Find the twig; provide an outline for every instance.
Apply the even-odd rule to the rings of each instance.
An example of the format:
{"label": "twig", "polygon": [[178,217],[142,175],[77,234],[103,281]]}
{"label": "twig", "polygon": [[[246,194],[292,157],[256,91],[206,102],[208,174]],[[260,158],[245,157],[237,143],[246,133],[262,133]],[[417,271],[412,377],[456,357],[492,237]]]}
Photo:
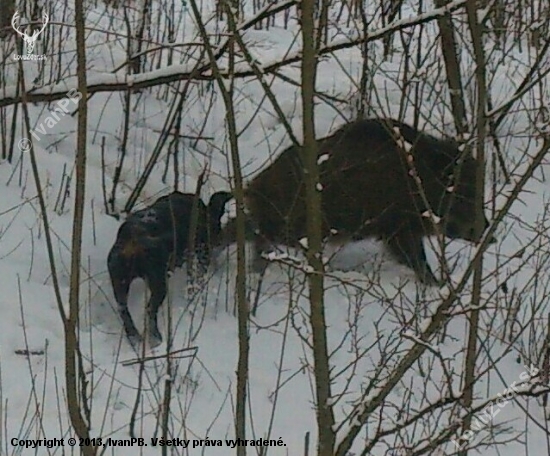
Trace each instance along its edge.
{"label": "twig", "polygon": [[[196,356],[198,349],[197,345],[192,347],[184,348],[167,353],[159,355],[152,356],[148,356],[143,358],[135,358],[123,361],[120,363],[124,366],[129,366],[137,364],[143,364],[147,362],[159,359],[165,359],[169,357],[175,359],[183,359]],[[173,356],[175,355],[190,351],[194,352],[183,356]]]}

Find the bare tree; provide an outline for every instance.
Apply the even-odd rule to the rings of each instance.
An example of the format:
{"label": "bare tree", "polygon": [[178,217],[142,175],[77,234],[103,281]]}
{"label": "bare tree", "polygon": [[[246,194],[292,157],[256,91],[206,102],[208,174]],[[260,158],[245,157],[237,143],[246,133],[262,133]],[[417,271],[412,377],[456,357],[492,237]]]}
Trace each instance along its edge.
{"label": "bare tree", "polygon": [[[77,68],[79,100],[77,146],[76,151],[75,165],[76,169],[74,213],[71,252],[71,277],[69,295],[69,312],[64,322],[65,330],[65,370],[68,406],[71,422],[79,438],[90,439],[90,415],[87,424],[82,414],[86,407],[83,403],[86,399],[79,394],[79,383],[86,384],[86,375],[83,371],[78,332],[79,325],[81,261],[82,237],[85,199],[86,169],[87,117],[87,91],[85,29],[85,20],[84,5],[82,1],[75,1],[75,15],[77,46]],[[85,455],[96,455],[96,446],[91,445],[82,447]]]}
{"label": "bare tree", "polygon": [[[234,192],[237,205],[236,235],[237,247],[236,304],[238,319],[239,353],[237,370],[235,429],[235,438],[244,441],[246,437],[246,423],[247,389],[249,373],[249,304],[246,291],[245,224],[243,181],[239,153],[235,111],[233,97],[235,46],[233,37],[229,40],[230,63],[229,72],[230,82],[228,88],[217,64],[213,48],[210,42],[198,8],[195,0],[191,0],[191,6],[205,46],[220,91],[222,95],[225,109],[229,139],[231,160],[234,182]],[[236,18],[232,15],[238,13],[238,5],[228,1],[223,5],[229,20],[234,24]],[[246,446],[237,446],[237,455],[246,456]]]}
{"label": "bare tree", "polygon": [[321,205],[322,188],[320,187],[315,129],[314,100],[317,65],[317,53],[316,36],[321,32],[315,28],[315,0],[304,0],[301,5],[301,28],[303,48],[301,70],[301,85],[304,141],[301,151],[301,159],[305,177],[307,226],[307,259],[312,271],[308,275],[310,311],[310,321],[312,332],[316,398],[318,443],[317,456],[329,456],[333,454],[334,442],[334,416],[331,403],[331,389],[330,368],[327,343],[327,330],[325,316],[324,289],[324,267],[322,257],[322,241],[321,228],[322,224]]}
{"label": "bare tree", "polygon": [[[488,103],[486,65],[482,31],[478,21],[478,10],[475,2],[468,2],[466,6],[468,21],[474,52],[476,67],[475,71],[476,89],[476,141],[475,154],[478,164],[476,172],[477,208],[479,214],[483,214],[484,210],[485,180],[485,146],[487,123],[486,114]],[[479,327],[481,297],[483,273],[483,255],[479,255],[474,264],[474,269],[472,299],[472,310],[469,317],[469,332],[467,346],[467,354],[464,375],[464,406],[468,408],[472,407],[476,374]],[[470,429],[472,417],[468,416],[464,421],[463,429],[464,433]],[[477,231],[481,236],[483,229],[483,220],[477,220]],[[467,456],[467,451],[461,451],[460,456]]]}

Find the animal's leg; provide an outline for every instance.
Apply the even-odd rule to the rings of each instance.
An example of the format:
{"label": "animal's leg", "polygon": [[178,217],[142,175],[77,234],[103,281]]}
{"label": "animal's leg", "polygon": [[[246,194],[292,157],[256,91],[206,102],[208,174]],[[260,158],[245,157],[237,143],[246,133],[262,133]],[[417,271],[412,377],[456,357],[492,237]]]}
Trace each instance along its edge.
{"label": "animal's leg", "polygon": [[123,321],[124,328],[127,335],[129,341],[132,346],[137,349],[142,342],[142,338],[134,324],[133,320],[129,312],[127,305],[123,305],[119,304],[119,314]]}
{"label": "animal's leg", "polygon": [[415,234],[407,227],[401,229],[390,238],[386,240],[386,244],[397,261],[411,268],[422,282],[428,285],[438,285],[439,283],[428,265],[425,251],[422,242],[422,237]]}
{"label": "animal's leg", "polygon": [[195,279],[204,277],[207,273],[209,268],[211,255],[209,247],[205,245],[196,250],[195,262],[196,264]]}
{"label": "animal's leg", "polygon": [[167,292],[167,281],[165,273],[157,275],[148,279],[148,284],[151,291],[151,296],[147,307],[148,319],[148,334],[150,347],[153,348],[159,345],[162,341],[162,337],[159,331],[157,318],[159,309],[165,299]]}
{"label": "animal's leg", "polygon": [[261,255],[266,252],[269,247],[269,243],[264,240],[261,235],[257,235],[254,240],[253,244],[254,250],[253,249],[252,268],[253,272],[263,274],[268,266],[268,260]]}
{"label": "animal's leg", "polygon": [[187,272],[187,285],[188,293],[193,294],[201,289],[207,276],[210,261],[209,249],[205,246],[201,246],[196,250],[195,255],[188,258],[189,262]]}
{"label": "animal's leg", "polygon": [[142,340],[140,335],[129,312],[127,303],[130,281],[115,281],[116,285],[114,287],[115,296],[118,306],[118,312],[122,320],[126,335],[133,346],[137,348]]}

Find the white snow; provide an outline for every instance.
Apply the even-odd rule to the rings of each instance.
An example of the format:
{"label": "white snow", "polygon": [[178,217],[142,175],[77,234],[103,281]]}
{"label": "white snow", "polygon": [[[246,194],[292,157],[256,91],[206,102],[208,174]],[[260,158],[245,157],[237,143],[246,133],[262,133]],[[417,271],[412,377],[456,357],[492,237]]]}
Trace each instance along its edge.
{"label": "white snow", "polygon": [[320,165],[325,162],[330,158],[330,155],[328,154],[321,154],[318,159],[317,164]]}

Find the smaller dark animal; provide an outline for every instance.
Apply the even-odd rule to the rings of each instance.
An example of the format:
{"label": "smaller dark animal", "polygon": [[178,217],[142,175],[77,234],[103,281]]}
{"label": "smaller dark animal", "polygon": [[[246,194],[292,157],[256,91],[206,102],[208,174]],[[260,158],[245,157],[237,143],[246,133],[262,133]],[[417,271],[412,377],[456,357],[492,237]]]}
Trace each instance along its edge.
{"label": "smaller dark animal", "polygon": [[[461,151],[458,144],[452,139],[440,139],[421,132],[406,124],[392,119],[366,119],[352,122],[342,127],[332,135],[317,141],[322,219],[321,231],[328,243],[335,239],[356,241],[372,237],[380,238],[397,261],[413,269],[419,279],[428,284],[438,283],[427,262],[422,237],[434,234],[434,227],[426,212],[430,208],[440,219],[440,230],[449,237],[478,242],[481,235],[476,227],[476,220],[480,220],[484,230],[489,225],[485,215],[476,211],[476,163],[473,157]],[[307,235],[306,198],[304,172],[299,148],[292,146],[284,151],[266,168],[251,181],[245,190],[245,201],[249,214],[248,235],[255,244],[255,265],[257,270],[262,270],[266,264],[260,260],[261,254],[277,243],[300,248],[299,240]],[[235,241],[235,223],[231,220],[220,236],[223,246]]]}
{"label": "smaller dark animal", "polygon": [[[185,194],[177,191],[160,198],[151,206],[131,214],[119,228],[116,240],[108,255],[108,268],[119,314],[122,319],[125,331],[131,343],[135,346],[141,342],[141,337],[135,326],[128,309],[127,299],[130,285],[135,278],[143,278],[152,292],[147,307],[149,327],[149,341],[152,348],[163,341],[158,328],[157,319],[158,310],[167,295],[167,272],[181,266],[189,258],[194,257],[199,265],[199,273],[203,274],[208,266],[212,248],[220,232],[220,220],[226,204],[233,196],[228,192],[218,192],[213,194],[207,207],[195,194]],[[196,214],[196,228],[194,236],[191,236],[193,215]],[[194,251],[190,251],[190,241],[194,241]],[[196,211],[192,212],[195,204]]]}

